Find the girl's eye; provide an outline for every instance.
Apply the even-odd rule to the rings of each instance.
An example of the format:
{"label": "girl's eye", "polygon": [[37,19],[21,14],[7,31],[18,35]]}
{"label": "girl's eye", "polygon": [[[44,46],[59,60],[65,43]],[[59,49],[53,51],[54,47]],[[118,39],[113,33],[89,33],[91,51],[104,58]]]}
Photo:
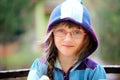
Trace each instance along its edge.
{"label": "girl's eye", "polygon": [[60,29],[56,31],[62,33],[66,31],[64,29]]}
{"label": "girl's eye", "polygon": [[75,34],[81,34],[80,30],[76,30],[72,33]]}

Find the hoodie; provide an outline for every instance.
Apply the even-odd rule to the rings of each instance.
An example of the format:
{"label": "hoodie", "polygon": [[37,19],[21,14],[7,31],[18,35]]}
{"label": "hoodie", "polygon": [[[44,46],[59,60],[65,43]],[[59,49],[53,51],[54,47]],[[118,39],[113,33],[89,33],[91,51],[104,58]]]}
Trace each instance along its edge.
{"label": "hoodie", "polygon": [[50,16],[49,23],[48,21],[47,33],[52,29],[53,25],[58,23],[62,21],[70,21],[81,26],[89,33],[91,37],[92,47],[87,53],[86,51],[86,55],[85,58],[92,54],[97,48],[98,46],[98,40],[96,34],[93,29],[92,27],[92,23],[89,12],[82,2],[82,0],[65,0],[62,4],[58,5],[52,12]]}
{"label": "hoodie", "polygon": [[[48,21],[47,34],[52,29],[53,25],[58,23],[62,21],[70,21],[81,26],[89,33],[91,37],[92,47],[86,54],[85,58],[81,61],[80,61],[75,65],[70,68],[67,73],[64,73],[60,64],[59,60],[56,60],[55,67],[53,70],[53,74],[54,80],[106,80],[106,74],[104,68],[100,65],[96,63],[90,59],[86,58],[90,55],[97,49],[98,45],[98,40],[96,35],[92,27],[91,18],[90,20],[90,15],[86,7],[83,5],[82,0],[65,0],[65,1],[56,7],[52,12],[50,16],[49,23]],[[38,80],[44,75],[46,75],[47,69],[47,63],[41,62],[41,59],[37,58],[33,63],[30,69],[27,80]]]}

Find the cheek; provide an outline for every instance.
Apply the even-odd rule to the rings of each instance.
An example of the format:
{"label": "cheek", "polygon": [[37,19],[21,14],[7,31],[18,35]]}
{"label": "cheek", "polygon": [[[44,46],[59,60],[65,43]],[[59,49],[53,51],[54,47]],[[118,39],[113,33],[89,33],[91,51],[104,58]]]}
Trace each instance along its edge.
{"label": "cheek", "polygon": [[77,48],[77,52],[78,50],[79,52],[84,45],[84,39],[82,39],[77,41],[76,42],[77,47],[76,45]]}
{"label": "cheek", "polygon": [[59,45],[60,47],[61,40],[58,38],[54,37],[54,41],[57,48],[58,48]]}

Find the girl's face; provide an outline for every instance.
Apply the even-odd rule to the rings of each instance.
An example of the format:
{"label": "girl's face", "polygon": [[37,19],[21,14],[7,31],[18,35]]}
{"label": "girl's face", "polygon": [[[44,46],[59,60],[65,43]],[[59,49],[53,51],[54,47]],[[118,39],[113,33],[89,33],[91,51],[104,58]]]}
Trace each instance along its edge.
{"label": "girl's face", "polygon": [[62,55],[68,57],[76,57],[81,48],[82,48],[84,39],[86,34],[84,30],[81,28],[76,27],[76,26],[69,27],[65,25],[61,25],[53,29],[54,38],[55,44],[58,50],[58,55]]}

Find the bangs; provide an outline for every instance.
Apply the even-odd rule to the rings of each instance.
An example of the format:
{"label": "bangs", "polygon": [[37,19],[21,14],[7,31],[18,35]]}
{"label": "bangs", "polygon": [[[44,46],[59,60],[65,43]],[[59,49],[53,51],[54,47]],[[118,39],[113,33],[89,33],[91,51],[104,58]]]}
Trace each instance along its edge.
{"label": "bangs", "polygon": [[59,23],[54,24],[52,28],[61,27],[59,26],[64,26],[70,28],[75,27],[79,29],[81,29],[83,27],[79,25],[74,23],[71,21],[60,21],[62,22],[57,22]]}

